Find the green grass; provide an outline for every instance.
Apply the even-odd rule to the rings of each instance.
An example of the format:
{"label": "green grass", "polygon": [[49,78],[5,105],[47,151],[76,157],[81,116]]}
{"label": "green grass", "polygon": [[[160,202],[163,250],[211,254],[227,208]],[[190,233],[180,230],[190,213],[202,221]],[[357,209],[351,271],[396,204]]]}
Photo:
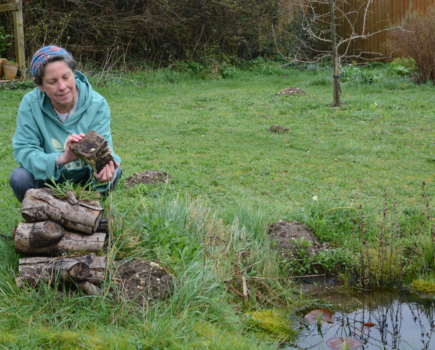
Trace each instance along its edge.
{"label": "green grass", "polygon": [[[327,253],[313,264],[322,265],[331,271],[346,264],[362,273],[371,273],[374,280],[420,271],[426,266],[418,251],[429,244],[428,222],[421,224],[425,201],[421,196],[421,183],[426,180],[426,196],[430,199],[434,193],[433,109],[435,88],[428,85],[418,86],[387,74],[370,85],[349,79],[343,86],[343,107],[332,109],[331,71],[313,69],[304,71],[264,67],[250,71],[233,71],[229,79],[198,79],[187,74],[166,70],[109,76],[104,87],[95,87],[107,100],[111,108],[114,149],[121,156],[124,178],[105,204],[113,229],[111,247],[118,257],[138,256],[159,261],[177,277],[179,287],[170,301],[160,302],[137,314],[128,302],[117,303],[110,297],[59,297],[47,287],[19,292],[14,283],[18,262],[11,242],[0,240],[0,344],[10,348],[49,348],[106,347],[115,349],[276,348],[276,343],[263,341],[245,311],[296,305],[302,301],[291,293],[292,282],[266,280],[271,292],[257,282],[250,282],[251,294],[246,310],[241,299],[227,290],[225,281],[234,277],[234,264],[240,251],[251,251],[239,264],[240,269],[256,263],[248,277],[279,278],[283,276],[279,258],[271,249],[265,230],[268,224],[280,219],[302,221],[314,229],[320,239],[343,251],[342,255]],[[13,227],[20,221],[19,206],[8,185],[10,174],[15,167],[11,145],[18,106],[26,90],[0,90],[0,233],[10,235]],[[134,173],[149,169],[166,171],[175,178],[166,186],[140,186],[136,189],[124,190],[123,181]],[[397,263],[379,269],[375,266],[385,254],[379,247],[380,240],[394,252]],[[295,86],[307,91],[308,97],[274,97],[275,93],[288,86]],[[269,127],[276,124],[289,127],[290,133],[282,135],[267,133]],[[335,207],[350,206],[357,209],[360,204],[363,210],[335,210],[323,216],[324,212]],[[360,255],[370,246],[370,257],[361,263]],[[381,219],[385,201],[389,204],[386,217]],[[407,259],[407,270],[398,265]],[[357,228],[363,222],[367,223],[363,231]]]}

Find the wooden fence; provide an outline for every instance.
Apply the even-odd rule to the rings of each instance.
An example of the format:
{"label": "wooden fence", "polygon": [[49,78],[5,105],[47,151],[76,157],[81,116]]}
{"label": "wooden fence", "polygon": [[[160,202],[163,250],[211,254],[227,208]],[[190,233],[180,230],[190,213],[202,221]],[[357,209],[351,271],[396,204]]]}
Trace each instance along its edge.
{"label": "wooden fence", "polygon": [[[365,27],[365,30],[372,33],[387,28],[390,24],[394,24],[404,20],[409,12],[418,11],[425,12],[429,6],[435,6],[435,0],[373,0],[368,9]],[[383,32],[366,39],[357,39],[352,42],[349,49],[350,54],[357,54],[364,52],[364,57],[368,58],[372,58],[377,56],[369,53],[381,53],[385,55],[392,54],[386,50],[385,45],[389,33]],[[338,0],[336,3],[344,13],[361,9],[358,14],[352,15],[350,17],[356,33],[362,33],[364,23],[363,10],[368,0],[350,0],[342,1]],[[295,6],[303,7],[307,4],[307,0],[282,0],[281,5],[281,17],[279,21],[280,25],[288,24],[293,19]],[[345,20],[345,18],[341,17],[339,11],[337,11],[337,33],[339,37],[345,38],[349,37],[352,31],[352,25]],[[329,6],[320,6],[316,10],[319,14],[327,16],[330,12]],[[345,47],[340,47],[340,53],[343,53]]]}

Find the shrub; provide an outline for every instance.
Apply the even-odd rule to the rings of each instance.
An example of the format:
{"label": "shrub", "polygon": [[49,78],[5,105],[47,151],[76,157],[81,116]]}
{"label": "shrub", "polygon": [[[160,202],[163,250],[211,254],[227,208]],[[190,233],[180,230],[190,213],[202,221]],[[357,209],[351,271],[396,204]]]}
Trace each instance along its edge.
{"label": "shrub", "polygon": [[10,35],[5,33],[4,27],[2,26],[0,26],[0,57],[4,57],[2,55],[6,48],[11,45],[8,41],[9,41],[10,37]]}
{"label": "shrub", "polygon": [[415,62],[416,68],[413,72],[415,81],[419,83],[424,83],[430,80],[435,83],[435,6],[430,6],[426,13],[416,12],[411,13],[404,26],[404,30],[398,30],[389,34],[389,39],[387,45],[388,49],[398,55],[407,58],[412,58]]}
{"label": "shrub", "polygon": [[[256,52],[260,30],[271,30],[265,24],[270,12],[275,15],[279,0],[260,1],[234,0],[170,0],[144,0],[130,1],[108,0],[82,1],[69,1],[23,0],[26,56],[31,58],[33,53],[45,43],[52,43],[65,47],[80,61],[91,61],[103,66],[111,67],[115,62],[131,68],[145,60],[159,66],[164,62],[180,60],[194,60],[209,65],[214,62],[223,62],[229,56],[251,59],[251,54]],[[0,13],[0,25],[12,26],[12,18],[4,13]]]}

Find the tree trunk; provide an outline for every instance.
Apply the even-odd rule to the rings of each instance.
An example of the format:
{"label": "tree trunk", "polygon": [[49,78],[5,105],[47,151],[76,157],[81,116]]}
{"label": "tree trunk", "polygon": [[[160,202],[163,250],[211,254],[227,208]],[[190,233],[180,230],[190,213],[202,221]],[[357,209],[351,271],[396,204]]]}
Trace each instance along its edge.
{"label": "tree trunk", "polygon": [[[74,232],[65,231],[61,225],[51,221],[46,221],[37,223],[19,223],[14,232],[15,248],[15,252],[19,254],[25,254],[49,256],[57,256],[62,255],[68,252],[73,252],[84,251],[95,252],[102,251],[105,242],[106,234],[98,232],[91,235]],[[44,230],[45,227],[51,228],[51,232],[55,228],[62,232],[62,236],[57,232],[57,241],[53,239],[49,240],[52,236],[47,235],[47,230]]]}
{"label": "tree trunk", "polygon": [[93,130],[91,130],[80,141],[71,145],[72,150],[76,156],[82,159],[92,167],[95,173],[100,173],[103,168],[112,161],[116,169],[116,165],[112,155],[112,152],[110,147],[106,140],[99,134]]}
{"label": "tree trunk", "polygon": [[59,276],[59,280],[63,282],[70,283],[74,281],[79,281],[86,280],[90,275],[90,269],[88,265],[73,258],[26,258],[22,259],[19,259],[19,276],[21,281],[29,283],[35,287],[41,279],[48,283],[54,283],[56,276]]}
{"label": "tree trunk", "polygon": [[63,199],[55,197],[51,189],[43,188],[41,189],[31,189],[27,191],[21,207],[22,215],[24,219],[30,222],[36,222],[50,220],[57,222],[70,229],[88,234],[94,233],[97,229],[102,216],[103,210],[98,202],[91,202],[91,205],[84,202],[78,202],[70,190],[68,193],[68,199]]}
{"label": "tree trunk", "polygon": [[334,68],[334,102],[333,107],[338,107],[341,105],[340,98],[340,88],[339,67],[339,63],[337,51],[336,38],[336,34],[335,11],[335,0],[330,0],[331,14],[331,19],[332,41],[333,56]]}
{"label": "tree trunk", "polygon": [[80,262],[84,263],[88,265],[90,269],[90,274],[87,281],[95,285],[99,285],[106,279],[106,275],[108,271],[107,268],[107,257],[103,256],[97,256],[92,253],[86,256],[75,257],[74,259]]}

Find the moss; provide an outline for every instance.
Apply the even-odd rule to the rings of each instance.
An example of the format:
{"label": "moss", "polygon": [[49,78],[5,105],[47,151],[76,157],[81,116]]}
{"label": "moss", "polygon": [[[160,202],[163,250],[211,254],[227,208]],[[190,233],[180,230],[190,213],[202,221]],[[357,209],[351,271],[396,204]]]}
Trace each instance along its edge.
{"label": "moss", "polygon": [[281,341],[290,341],[296,338],[297,334],[291,327],[289,323],[283,316],[282,311],[272,310],[264,310],[256,312],[251,314],[252,325],[253,329],[255,329],[261,332],[268,338]]}
{"label": "moss", "polygon": [[2,346],[16,344],[19,342],[18,336],[8,333],[1,333],[0,336],[0,345],[4,345]]}
{"label": "moss", "polygon": [[425,294],[435,294],[435,281],[427,281],[420,279],[413,281],[410,286],[410,289],[417,292]]}
{"label": "moss", "polygon": [[256,348],[263,348],[262,344],[258,344],[257,340],[251,337],[247,337],[242,334],[236,334],[232,332],[218,328],[208,322],[202,321],[204,322],[195,322],[194,327],[196,333],[200,339],[194,344],[190,344],[190,349],[200,349],[217,350],[221,349],[234,350],[242,350]]}

